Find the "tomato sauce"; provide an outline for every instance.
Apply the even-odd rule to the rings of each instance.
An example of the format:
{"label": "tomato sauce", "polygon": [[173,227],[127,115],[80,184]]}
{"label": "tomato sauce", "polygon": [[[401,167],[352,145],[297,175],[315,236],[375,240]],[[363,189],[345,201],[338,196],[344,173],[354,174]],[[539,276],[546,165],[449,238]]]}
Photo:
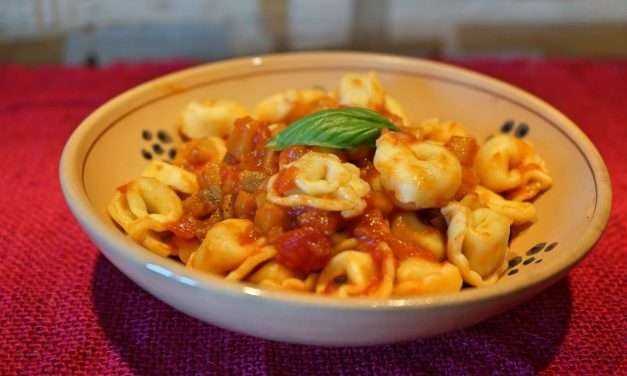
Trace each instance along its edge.
{"label": "tomato sauce", "polygon": [[343,223],[343,219],[338,212],[330,212],[302,206],[300,207],[291,208],[288,212],[289,220],[288,224],[289,228],[306,227],[311,227],[324,234],[329,236],[337,231]]}
{"label": "tomato sauce", "polygon": [[257,240],[257,235],[254,230],[252,227],[250,231],[246,231],[241,234],[240,235],[238,239],[239,244],[244,245],[252,243],[256,240]]}
{"label": "tomato sauce", "polygon": [[454,154],[459,161],[462,166],[472,166],[474,162],[477,153],[479,149],[479,146],[474,137],[452,136],[445,146],[446,148]]}
{"label": "tomato sauce", "polygon": [[220,177],[222,189],[225,193],[236,193],[239,189],[239,183],[241,170],[239,166],[235,165],[221,165],[220,168]]}
{"label": "tomato sauce", "polygon": [[278,236],[276,243],[278,254],[276,258],[277,262],[289,268],[305,273],[317,272],[323,269],[331,257],[331,242],[326,236],[312,227],[303,227],[285,232]]}
{"label": "tomato sauce", "polygon": [[298,168],[291,166],[280,171],[273,185],[276,192],[280,195],[286,195],[287,193],[296,189],[295,179],[298,172]]}
{"label": "tomato sauce", "polygon": [[196,237],[196,233],[198,229],[198,220],[190,216],[184,216],[179,221],[166,225],[167,229],[172,232],[176,236],[183,239],[188,240],[194,239]]}
{"label": "tomato sauce", "polygon": [[370,252],[373,258],[381,262],[383,257],[379,248],[379,243],[385,242],[392,250],[396,259],[401,260],[414,256],[424,258],[430,260],[435,260],[434,256],[429,252],[417,246],[403,241],[397,238],[392,234],[388,223],[381,211],[377,210],[371,210],[363,215],[354,229],[353,233],[360,243],[359,248],[364,251]]}
{"label": "tomato sauce", "polygon": [[309,148],[302,146],[291,146],[280,152],[279,159],[279,166],[283,166],[297,160],[309,151]]}

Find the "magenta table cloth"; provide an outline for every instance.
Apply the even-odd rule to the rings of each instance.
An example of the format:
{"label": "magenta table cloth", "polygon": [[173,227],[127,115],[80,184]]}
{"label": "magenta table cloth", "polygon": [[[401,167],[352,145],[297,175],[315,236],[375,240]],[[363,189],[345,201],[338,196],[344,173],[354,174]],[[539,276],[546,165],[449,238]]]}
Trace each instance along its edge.
{"label": "magenta table cloth", "polygon": [[433,338],[385,346],[358,348],[323,348],[278,343],[233,333],[193,319],[152,298],[113,267],[82,232],[64,203],[58,181],[58,162],[64,143],[83,118],[111,97],[141,82],[189,65],[184,63],[117,65],[100,69],[81,68],[0,66],[0,209],[0,375],[133,374],[178,375],[319,375],[522,374],[627,374],[627,290],[627,60],[600,61],[576,60],[468,60],[453,62],[515,84],[548,101],[574,120],[598,147],[609,168],[613,184],[614,198],[612,214],[606,231],[589,256],[564,279],[525,304],[471,328]]}

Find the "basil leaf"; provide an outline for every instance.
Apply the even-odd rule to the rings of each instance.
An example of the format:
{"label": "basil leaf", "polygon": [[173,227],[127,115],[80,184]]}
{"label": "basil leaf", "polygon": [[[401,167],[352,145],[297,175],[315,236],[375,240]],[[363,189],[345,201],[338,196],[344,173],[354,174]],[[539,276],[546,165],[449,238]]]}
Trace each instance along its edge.
{"label": "basil leaf", "polygon": [[386,118],[375,111],[363,108],[342,108],[323,110],[306,116],[293,123],[266,143],[266,147],[277,150],[281,150],[294,145],[304,145],[343,149],[348,149],[363,146],[374,146],[376,140],[379,136],[383,128],[399,131],[397,127]]}

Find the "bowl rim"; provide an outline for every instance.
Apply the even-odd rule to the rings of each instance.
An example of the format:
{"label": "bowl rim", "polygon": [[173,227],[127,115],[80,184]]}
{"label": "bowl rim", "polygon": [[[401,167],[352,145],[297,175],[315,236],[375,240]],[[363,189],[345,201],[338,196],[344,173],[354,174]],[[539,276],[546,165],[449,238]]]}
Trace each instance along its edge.
{"label": "bowl rim", "polygon": [[[231,59],[194,66],[155,78],[125,91],[109,100],[86,117],[72,133],[63,150],[59,165],[59,176],[64,198],[74,216],[102,253],[110,260],[109,251],[129,263],[135,268],[144,268],[173,282],[178,283],[213,294],[270,304],[277,303],[284,305],[323,309],[362,310],[435,309],[439,307],[488,301],[519,292],[563,276],[589,252],[600,237],[609,219],[612,201],[611,183],[607,168],[599,152],[583,132],[568,118],[548,103],[525,91],[495,78],[460,67],[430,60],[385,54],[341,51],[315,51],[260,55]],[[542,114],[555,122],[563,133],[568,133],[590,164],[597,186],[597,207],[589,225],[575,248],[569,251],[570,257],[554,267],[535,271],[533,277],[522,280],[518,283],[496,284],[482,288],[467,289],[453,293],[412,297],[378,299],[370,298],[339,298],[259,288],[239,282],[229,282],[220,277],[187,268],[183,264],[157,255],[132,242],[123,234],[107,226],[89,200],[82,181],[80,168],[82,160],[88,156],[82,140],[107,112],[123,104],[129,99],[146,93],[160,83],[173,82],[186,76],[209,70],[218,70],[236,66],[253,69],[278,63],[290,63],[296,60],[313,60],[317,59],[353,61],[369,61],[376,60],[381,63],[401,65],[418,65],[474,81],[478,80],[513,97],[517,97],[537,108],[542,108]]]}

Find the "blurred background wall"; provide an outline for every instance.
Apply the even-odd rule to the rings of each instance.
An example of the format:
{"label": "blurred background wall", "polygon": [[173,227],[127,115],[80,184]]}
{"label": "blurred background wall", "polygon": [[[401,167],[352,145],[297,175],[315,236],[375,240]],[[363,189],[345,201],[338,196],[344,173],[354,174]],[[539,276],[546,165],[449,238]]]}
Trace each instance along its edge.
{"label": "blurred background wall", "polygon": [[421,56],[558,56],[627,57],[627,0],[380,0],[105,0],[0,0],[0,63],[45,64],[54,63],[77,64],[105,64],[115,61],[137,61],[186,58],[204,61],[228,57],[272,52],[315,49],[346,49],[376,51]]}

